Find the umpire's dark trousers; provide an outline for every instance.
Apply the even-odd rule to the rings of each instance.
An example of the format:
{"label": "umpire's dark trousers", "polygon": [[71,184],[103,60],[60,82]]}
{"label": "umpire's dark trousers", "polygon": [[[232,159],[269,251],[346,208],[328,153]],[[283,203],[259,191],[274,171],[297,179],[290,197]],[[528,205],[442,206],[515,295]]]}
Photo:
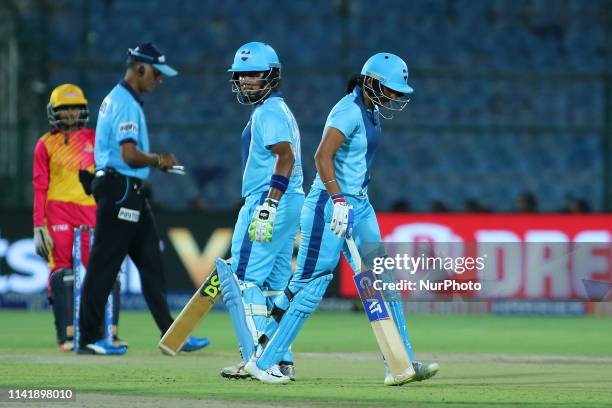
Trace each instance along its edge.
{"label": "umpire's dark trousers", "polygon": [[96,225],[93,245],[87,267],[87,272],[82,291],[80,314],[80,347],[104,338],[102,331],[105,306],[123,260],[128,254],[139,269],[144,297],[158,327],[163,334],[169,328],[173,321],[166,298],[166,286],[159,243],[159,237],[149,203],[141,193],[142,180],[125,176],[110,169],[105,169],[103,176],[99,171],[92,183],[92,189],[97,204]]}

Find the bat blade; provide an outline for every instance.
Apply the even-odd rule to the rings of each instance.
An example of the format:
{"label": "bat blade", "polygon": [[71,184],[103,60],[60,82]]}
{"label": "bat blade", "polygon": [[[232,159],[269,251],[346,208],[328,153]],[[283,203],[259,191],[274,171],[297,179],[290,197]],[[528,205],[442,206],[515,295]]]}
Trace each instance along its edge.
{"label": "bat blade", "polygon": [[371,322],[371,323],[378,345],[386,361],[393,376],[398,383],[403,383],[415,376],[415,372],[412,363],[409,359],[404,347],[402,340],[392,319]]}
{"label": "bat blade", "polygon": [[379,347],[396,381],[401,381],[407,377],[415,376],[414,369],[409,359],[402,340],[400,336],[392,316],[381,292],[374,289],[373,282],[376,278],[371,271],[366,271],[354,276],[356,285],[366,313],[370,322]]}
{"label": "bat blade", "polygon": [[382,292],[374,288],[373,283],[376,278],[372,271],[362,271],[361,264],[361,258],[353,239],[349,238],[346,242],[354,264],[354,279],[366,313],[370,322],[380,350],[396,382],[401,383],[407,382],[414,377],[415,373],[413,365],[409,358],[402,340],[389,309]]}
{"label": "bat blade", "polygon": [[173,323],[161,339],[158,345],[164,354],[175,356],[181,349],[186,340],[212,308],[216,302],[220,298],[219,277],[215,268],[208,277],[192,297],[182,310]]}

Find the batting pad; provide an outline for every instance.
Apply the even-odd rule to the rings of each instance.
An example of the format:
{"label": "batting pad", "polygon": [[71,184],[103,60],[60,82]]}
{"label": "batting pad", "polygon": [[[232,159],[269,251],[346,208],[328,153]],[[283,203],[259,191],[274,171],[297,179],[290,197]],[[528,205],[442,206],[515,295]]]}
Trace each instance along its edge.
{"label": "batting pad", "polygon": [[[219,277],[222,298],[230,314],[239,345],[242,358],[246,364],[254,352],[256,333],[255,326],[250,315],[247,319],[239,281],[235,274],[232,272],[230,264],[218,257],[216,261],[217,272]],[[262,292],[263,303],[265,306],[265,299]]]}
{"label": "batting pad", "polygon": [[298,334],[307,318],[315,311],[323,296],[332,278],[332,274],[326,274],[310,281],[306,286],[301,289],[291,302],[289,308],[282,318],[275,333],[265,333],[270,340],[258,360],[256,365],[261,369],[266,370],[281,360]]}

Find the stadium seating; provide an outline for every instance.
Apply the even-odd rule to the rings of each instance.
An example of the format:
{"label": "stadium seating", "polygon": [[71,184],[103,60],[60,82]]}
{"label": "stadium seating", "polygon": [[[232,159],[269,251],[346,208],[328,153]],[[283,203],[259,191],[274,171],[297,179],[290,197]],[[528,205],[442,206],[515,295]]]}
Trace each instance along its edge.
{"label": "stadium seating", "polygon": [[[512,210],[514,197],[526,189],[536,193],[542,210],[556,211],[569,193],[587,199],[595,209],[601,209],[602,196],[603,158],[599,146],[604,120],[605,27],[601,15],[607,2],[599,0],[539,1],[427,0],[410,2],[357,0],[351,1],[257,1],[246,9],[241,1],[205,2],[193,0],[179,2],[115,0],[86,2],[67,0],[56,5],[49,26],[50,86],[65,81],[83,81],[94,112],[106,93],[120,79],[126,49],[144,41],[154,41],[168,53],[169,61],[181,71],[181,77],[167,79],[159,92],[144,97],[154,148],[174,151],[190,172],[191,179],[154,185],[154,197],[162,207],[183,208],[198,195],[214,208],[232,208],[240,197],[239,135],[251,109],[238,105],[231,93],[226,70],[238,45],[251,40],[268,41],[275,47],[284,65],[283,92],[300,125],[307,184],[314,176],[313,157],[328,111],[342,95],[346,79],[374,52],[388,50],[403,56],[410,65],[415,94],[406,111],[383,124],[384,140],[373,169],[372,200],[382,210],[398,200],[408,199],[415,210],[427,210],[431,202],[439,199],[458,211],[466,199],[476,198],[494,211]],[[33,25],[36,19],[26,13],[23,19]]]}

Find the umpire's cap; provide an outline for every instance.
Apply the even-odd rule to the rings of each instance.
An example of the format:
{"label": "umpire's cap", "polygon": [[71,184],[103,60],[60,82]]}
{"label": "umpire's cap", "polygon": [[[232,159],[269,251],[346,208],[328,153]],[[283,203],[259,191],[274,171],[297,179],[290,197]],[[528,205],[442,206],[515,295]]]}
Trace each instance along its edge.
{"label": "umpire's cap", "polygon": [[175,76],[178,72],[166,64],[165,56],[153,43],[144,43],[133,49],[128,49],[128,61],[136,61],[150,64],[160,71],[163,74],[167,76]]}

